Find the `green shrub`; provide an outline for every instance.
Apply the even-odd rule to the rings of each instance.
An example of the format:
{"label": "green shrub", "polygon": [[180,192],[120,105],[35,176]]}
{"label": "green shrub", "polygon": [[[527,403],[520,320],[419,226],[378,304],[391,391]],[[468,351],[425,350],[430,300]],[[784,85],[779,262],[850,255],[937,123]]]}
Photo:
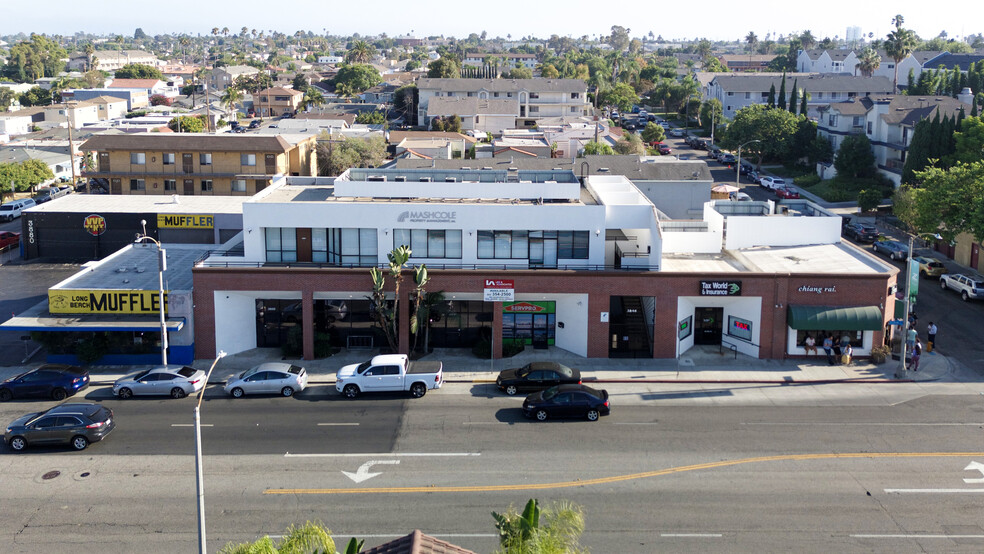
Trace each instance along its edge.
{"label": "green shrub", "polygon": [[814,173],[811,174],[809,174],[797,177],[793,180],[795,185],[803,188],[812,187],[820,183],[822,179]]}
{"label": "green shrub", "polygon": [[877,208],[883,196],[881,189],[864,189],[858,192],[858,204],[861,211],[866,212],[871,211]]}
{"label": "green shrub", "polygon": [[75,348],[76,355],[80,362],[86,364],[90,364],[100,359],[108,353],[108,341],[105,333],[98,333],[93,333],[91,337],[80,339]]}

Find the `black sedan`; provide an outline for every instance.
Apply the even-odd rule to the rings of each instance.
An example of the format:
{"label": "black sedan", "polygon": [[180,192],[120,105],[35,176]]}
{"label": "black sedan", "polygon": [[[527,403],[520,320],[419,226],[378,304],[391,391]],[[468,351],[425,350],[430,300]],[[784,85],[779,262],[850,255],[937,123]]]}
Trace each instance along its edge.
{"label": "black sedan", "polygon": [[528,396],[523,405],[523,412],[526,417],[534,417],[541,422],[550,418],[563,418],[567,417],[586,418],[590,421],[597,421],[599,417],[610,413],[610,407],[607,391],[594,389],[584,385],[561,385]]}
{"label": "black sedan", "polygon": [[115,427],[112,410],[95,403],[65,403],[43,412],[28,414],[17,419],[6,428],[4,440],[14,451],[22,451],[29,445],[69,445],[75,450],[84,450],[89,444],[104,439]]}
{"label": "black sedan", "polygon": [[497,388],[509,395],[514,395],[521,391],[538,391],[554,386],[565,384],[581,384],[581,377],[579,371],[561,364],[552,362],[534,362],[517,369],[509,369],[501,372],[496,381]]}
{"label": "black sedan", "polygon": [[88,371],[75,366],[56,364],[46,364],[37,368],[10,378],[0,383],[0,401],[7,401],[13,398],[36,397],[49,397],[57,401],[61,401],[87,387],[90,379]]}

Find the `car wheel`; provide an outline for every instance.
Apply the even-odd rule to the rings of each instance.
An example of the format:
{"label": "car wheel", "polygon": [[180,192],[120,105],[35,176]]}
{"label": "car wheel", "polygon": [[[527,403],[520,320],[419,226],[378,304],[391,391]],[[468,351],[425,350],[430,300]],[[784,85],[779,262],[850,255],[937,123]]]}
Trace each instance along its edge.
{"label": "car wheel", "polygon": [[961,297],[963,301],[967,302],[969,299],[968,293],[966,291],[962,291],[961,293]]}
{"label": "car wheel", "polygon": [[287,386],[282,388],[281,392],[282,396],[287,397],[291,397],[294,393],[294,389],[291,387]]}
{"label": "car wheel", "polygon": [[540,410],[537,411],[535,415],[537,420],[542,421],[544,421],[548,418],[548,414],[546,410]]}
{"label": "car wheel", "polygon": [[420,398],[424,396],[427,392],[427,388],[425,384],[421,383],[414,383],[411,387],[410,391],[412,396],[415,398]]}
{"label": "car wheel", "polygon": [[[945,290],[948,288],[946,282],[943,280],[941,280],[940,283],[942,289]],[[0,391],[0,395],[2,395],[2,392],[4,391]]]}
{"label": "car wheel", "polygon": [[170,395],[172,398],[179,399],[185,397],[187,393],[181,387],[175,387],[170,390]]}
{"label": "car wheel", "polygon": [[354,384],[350,384],[345,386],[343,390],[343,394],[348,398],[353,399],[359,395],[360,391],[358,387]]}
{"label": "car wheel", "polygon": [[20,451],[24,450],[27,446],[27,441],[22,437],[18,436],[12,438],[9,443],[10,447],[15,451]]}
{"label": "car wheel", "polygon": [[131,389],[126,387],[122,388],[118,391],[118,397],[122,399],[127,399],[131,398],[133,394]]}
{"label": "car wheel", "polygon": [[71,444],[74,450],[80,451],[85,449],[89,445],[89,441],[85,436],[78,435],[73,438]]}
{"label": "car wheel", "polygon": [[600,412],[597,410],[592,409],[587,412],[587,419],[590,421],[596,421],[598,420],[600,416]]}
{"label": "car wheel", "polygon": [[505,388],[505,393],[508,395],[512,396],[517,394],[518,390],[516,386],[514,385],[510,385]]}
{"label": "car wheel", "polygon": [[240,398],[244,396],[244,391],[243,389],[239,387],[235,387],[235,388],[231,390],[231,396],[235,398]]}
{"label": "car wheel", "polygon": [[67,392],[63,389],[57,388],[52,391],[51,396],[53,400],[57,401],[61,401],[67,398]]}
{"label": "car wheel", "polygon": [[920,274],[920,278],[924,278],[922,279],[928,278],[928,274],[924,271],[921,271]]}
{"label": "car wheel", "polygon": [[13,395],[11,391],[7,389],[4,389],[0,390],[0,401],[5,402],[11,400]]}

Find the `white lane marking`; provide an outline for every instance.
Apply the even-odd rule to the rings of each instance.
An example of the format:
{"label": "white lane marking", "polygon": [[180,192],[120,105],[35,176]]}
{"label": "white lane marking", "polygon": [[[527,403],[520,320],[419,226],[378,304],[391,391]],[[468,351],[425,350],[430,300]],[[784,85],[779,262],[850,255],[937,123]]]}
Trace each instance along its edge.
{"label": "white lane marking", "polygon": [[[966,467],[965,466],[965,471],[978,471],[984,474],[984,465],[979,462],[973,461]],[[969,484],[974,483],[984,483],[984,477],[979,478],[963,478],[964,482]]]}
{"label": "white lane marking", "polygon": [[984,535],[941,535],[919,534],[853,534],[849,537],[856,538],[902,538],[925,539],[984,539]]}
{"label": "white lane marking", "polygon": [[660,535],[661,537],[704,538],[715,538],[722,537],[722,534],[708,533],[661,533]]}
{"label": "white lane marking", "polygon": [[[194,424],[171,424],[172,427],[194,427]],[[200,424],[201,427],[212,427],[215,425],[211,424]]]}
{"label": "white lane marking", "polygon": [[398,460],[372,460],[361,465],[355,473],[345,471],[341,471],[344,475],[348,477],[356,483],[360,483],[376,476],[381,475],[381,472],[369,472],[370,468],[375,465],[397,465],[401,462]]}
{"label": "white lane marking", "polygon": [[741,425],[776,426],[927,426],[931,427],[936,426],[984,426],[984,423],[908,423],[854,422],[850,423],[844,422],[766,422],[742,422]]}
{"label": "white lane marking", "polygon": [[660,423],[654,422],[615,422],[614,425],[657,425]]}
{"label": "white lane marking", "polygon": [[300,458],[309,457],[358,457],[362,458],[369,457],[469,457],[480,456],[480,453],[343,453],[339,454],[331,453],[322,453],[292,454],[287,452],[284,457],[296,457]]}
{"label": "white lane marking", "polygon": [[956,494],[984,494],[984,489],[944,489],[941,488],[937,489],[884,489],[884,492],[889,493],[894,493],[898,494],[905,493],[914,493],[918,494],[921,493]]}
{"label": "white lane marking", "polygon": [[317,426],[358,426],[361,424],[357,423],[318,423]]}

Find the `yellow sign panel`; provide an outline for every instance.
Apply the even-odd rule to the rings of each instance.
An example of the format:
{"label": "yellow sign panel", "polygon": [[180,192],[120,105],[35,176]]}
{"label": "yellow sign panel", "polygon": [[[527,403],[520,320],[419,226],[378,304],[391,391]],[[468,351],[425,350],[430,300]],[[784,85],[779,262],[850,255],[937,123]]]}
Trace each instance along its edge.
{"label": "yellow sign panel", "polygon": [[214,229],[214,215],[193,215],[171,214],[158,214],[158,228],[172,228],[195,229]]}
{"label": "yellow sign panel", "polygon": [[[93,314],[160,314],[159,291],[153,290],[63,290],[57,289],[48,291],[49,303],[49,312],[55,314],[76,314],[80,313]],[[167,310],[167,294],[165,290],[165,313]]]}

